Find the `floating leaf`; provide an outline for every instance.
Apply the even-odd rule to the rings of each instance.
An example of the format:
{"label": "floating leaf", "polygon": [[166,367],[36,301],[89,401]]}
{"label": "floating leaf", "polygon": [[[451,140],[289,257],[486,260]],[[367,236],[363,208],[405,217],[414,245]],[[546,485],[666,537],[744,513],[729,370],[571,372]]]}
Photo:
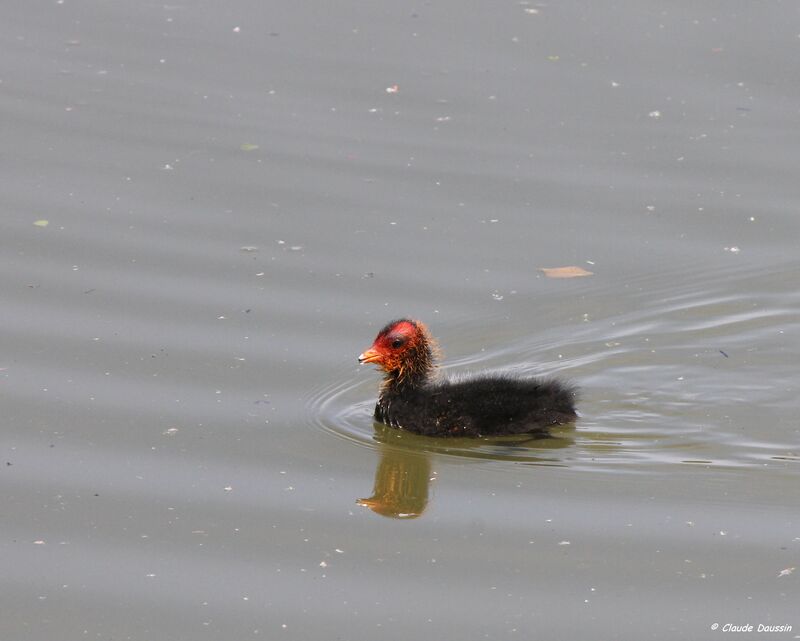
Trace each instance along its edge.
{"label": "floating leaf", "polygon": [[584,269],[578,266],[563,266],[565,267],[547,268],[539,268],[547,278],[571,278],[589,276],[593,275],[593,272]]}
{"label": "floating leaf", "polygon": [[50,224],[48,220],[37,220],[32,223],[36,226],[41,227],[46,227]]}
{"label": "floating leaf", "polygon": [[239,146],[241,150],[247,152],[254,151],[258,149],[259,149],[259,145],[250,143],[243,143]]}

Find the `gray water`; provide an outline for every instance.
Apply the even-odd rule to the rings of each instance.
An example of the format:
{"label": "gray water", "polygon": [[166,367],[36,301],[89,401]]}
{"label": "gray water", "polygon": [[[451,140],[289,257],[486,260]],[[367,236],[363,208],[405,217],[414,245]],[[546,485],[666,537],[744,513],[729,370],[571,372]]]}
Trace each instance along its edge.
{"label": "gray water", "polygon": [[[6,2],[0,9],[2,379],[0,640],[155,639],[711,639],[749,623],[760,638],[800,639],[800,504],[798,179],[800,10],[788,2],[463,3],[119,2]],[[447,372],[501,369],[567,378],[581,387],[580,420],[545,439],[434,440],[386,430],[370,420],[379,376],[355,361],[383,323],[401,315],[423,319],[443,344]],[[594,273],[580,279],[549,279],[540,268],[575,265]],[[758,625],[793,628],[759,634]]]}

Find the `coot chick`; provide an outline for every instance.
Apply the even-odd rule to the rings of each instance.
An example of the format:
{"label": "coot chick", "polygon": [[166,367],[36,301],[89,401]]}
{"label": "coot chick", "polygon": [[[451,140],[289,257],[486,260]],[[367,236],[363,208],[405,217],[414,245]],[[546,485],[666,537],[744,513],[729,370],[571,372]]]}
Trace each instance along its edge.
{"label": "coot chick", "polygon": [[373,417],[377,421],[418,434],[433,436],[471,437],[546,432],[548,426],[572,422],[576,417],[574,388],[558,380],[520,377],[509,374],[488,374],[452,379],[435,377],[436,343],[423,323],[405,318],[390,322],[379,332],[371,347],[359,356],[359,363],[375,363],[385,374]]}

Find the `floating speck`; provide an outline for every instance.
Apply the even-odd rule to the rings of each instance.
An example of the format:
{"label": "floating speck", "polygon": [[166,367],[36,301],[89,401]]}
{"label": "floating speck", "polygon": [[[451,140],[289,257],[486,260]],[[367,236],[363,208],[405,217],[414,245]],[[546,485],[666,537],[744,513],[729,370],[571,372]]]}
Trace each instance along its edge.
{"label": "floating speck", "polygon": [[648,113],[648,117],[652,118],[653,119],[659,119],[663,116],[662,115],[661,111],[657,110],[654,110]]}
{"label": "floating speck", "polygon": [[539,268],[547,278],[572,278],[589,276],[593,275],[593,272],[584,269],[578,266],[563,266],[565,267],[547,268]]}
{"label": "floating speck", "polygon": [[390,94],[394,94],[399,92],[399,87],[397,84],[393,84],[385,89],[386,93]]}

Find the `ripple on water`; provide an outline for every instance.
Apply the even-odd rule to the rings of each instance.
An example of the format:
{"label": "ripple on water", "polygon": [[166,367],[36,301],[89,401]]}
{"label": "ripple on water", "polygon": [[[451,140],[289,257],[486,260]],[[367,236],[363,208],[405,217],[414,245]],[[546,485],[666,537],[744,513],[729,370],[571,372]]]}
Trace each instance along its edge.
{"label": "ripple on water", "polygon": [[554,428],[549,438],[527,435],[481,439],[465,438],[433,438],[409,433],[374,422],[372,416],[375,402],[376,384],[374,378],[366,382],[363,377],[352,377],[314,391],[306,403],[312,424],[323,431],[361,446],[377,449],[385,445],[462,458],[517,462],[546,465],[566,465],[558,451],[570,447],[573,443],[574,429],[569,426]]}
{"label": "ripple on water", "polygon": [[[598,422],[596,417],[581,417],[574,426],[555,426],[547,437],[524,435],[476,439],[454,438],[434,438],[416,435],[376,423],[372,419],[376,391],[374,380],[366,381],[357,376],[343,377],[341,381],[314,391],[306,403],[312,425],[326,433],[363,447],[378,450],[387,446],[477,461],[582,468],[623,473],[644,472],[655,463],[706,462],[696,450],[688,457],[685,441],[656,430],[661,418],[656,412],[645,412],[637,402],[620,403],[604,413],[605,424]],[[602,400],[596,404],[602,408]]]}
{"label": "ripple on water", "polygon": [[[795,380],[800,341],[799,298],[790,279],[768,274],[730,272],[673,286],[669,294],[635,307],[621,306],[619,311],[602,318],[586,318],[549,329],[544,335],[528,336],[513,322],[496,323],[510,334],[500,339],[476,332],[475,324],[447,326],[446,345],[463,353],[449,360],[445,370],[509,369],[535,375],[557,374],[577,383],[581,389],[577,425],[553,429],[551,438],[437,439],[422,437],[377,425],[371,419],[378,384],[374,373],[341,371],[337,382],[314,392],[305,404],[312,424],[330,434],[373,449],[385,444],[465,458],[626,472],[659,472],[667,465],[720,467],[795,466],[798,462]],[[492,341],[502,345],[492,350],[479,348]]]}

